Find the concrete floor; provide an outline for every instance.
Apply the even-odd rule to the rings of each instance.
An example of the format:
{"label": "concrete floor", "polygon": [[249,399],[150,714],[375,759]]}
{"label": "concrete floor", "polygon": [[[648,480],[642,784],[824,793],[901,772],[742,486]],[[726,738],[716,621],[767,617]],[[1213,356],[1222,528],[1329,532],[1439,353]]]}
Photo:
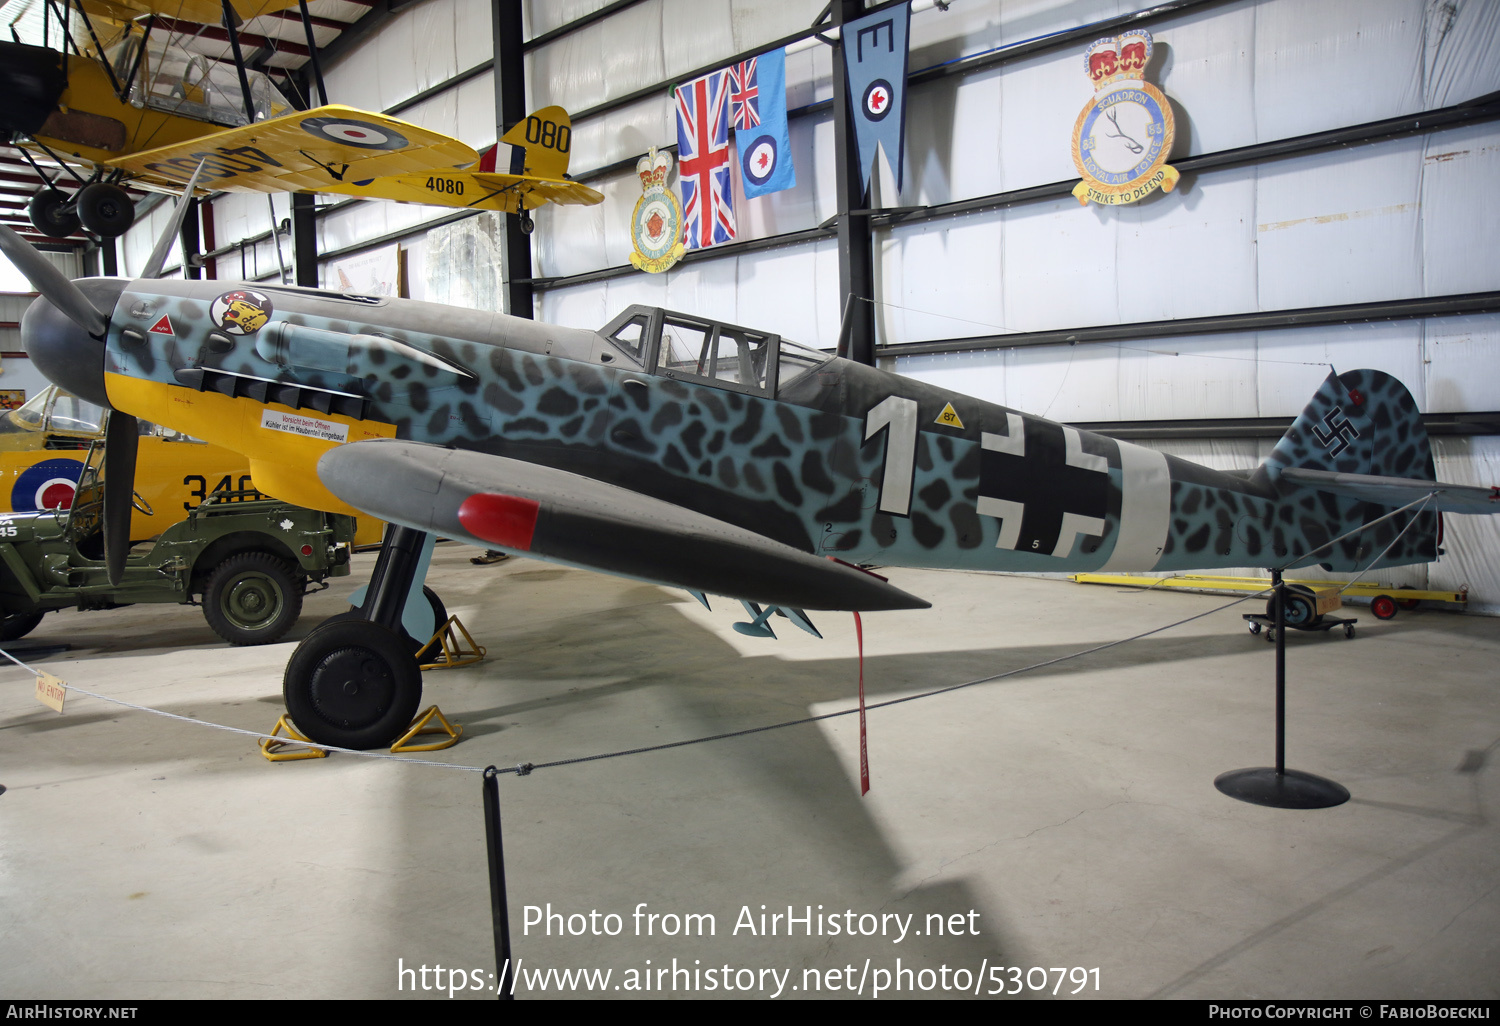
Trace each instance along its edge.
{"label": "concrete floor", "polygon": [[[1380,623],[1360,609],[1359,636],[1295,634],[1289,639],[1289,766],[1340,780],[1354,797],[1338,809],[1293,812],[1238,803],[1213,788],[1218,773],[1273,761],[1273,647],[1244,630],[1244,604],[1139,642],[999,681],[869,714],[870,795],[859,797],[857,720],[848,717],[727,740],[500,777],[514,942],[523,976],[549,969],[610,969],[607,995],[672,986],[671,967],[698,971],[696,996],[723,996],[724,982],[786,997],[843,986],[1008,989],[1075,970],[1059,989],[1089,997],[1493,998],[1500,994],[1500,846],[1497,842],[1500,620],[1420,610]],[[450,984],[491,986],[494,968],[479,774],[348,757],[271,765],[248,739],[74,696],[61,717],[34,702],[32,677],[8,667],[0,677],[0,997],[25,998],[448,997]],[[727,601],[710,614],[680,593],[528,561],[472,567],[469,549],[440,544],[430,581],[491,654],[480,666],[426,674],[427,698],[466,727],[463,743],[431,758],[470,767],[539,763],[686,739],[848,708],[857,690],[853,627],[848,614],[816,614],[822,642],[783,624],[779,643],[740,637]],[[866,616],[866,682],[871,703],[1025,666],[1215,609],[1224,597],[1088,587],[1050,580],[895,570],[895,583],[934,600],[933,610]],[[281,711],[280,675],[294,643],[243,650],[220,644],[194,608],[156,606],[50,616],[25,644],[71,643],[36,664],[80,687],[209,722],[267,731]],[[600,935],[523,929],[526,905],[564,914],[599,912]],[[343,606],[354,577],[310,601],[293,641]],[[714,936],[663,936],[673,919],[634,920],[642,913],[713,915]],[[765,914],[814,908],[814,935],[759,932]],[[848,910],[887,935],[829,936]]]}

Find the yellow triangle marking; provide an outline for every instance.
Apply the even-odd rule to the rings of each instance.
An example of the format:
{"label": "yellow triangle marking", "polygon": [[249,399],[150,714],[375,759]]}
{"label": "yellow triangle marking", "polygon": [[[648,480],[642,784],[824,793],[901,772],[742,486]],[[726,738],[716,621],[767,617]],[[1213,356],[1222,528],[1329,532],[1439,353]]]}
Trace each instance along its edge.
{"label": "yellow triangle marking", "polygon": [[946,404],[941,412],[936,419],[935,423],[951,427],[962,429],[964,425],[950,402]]}

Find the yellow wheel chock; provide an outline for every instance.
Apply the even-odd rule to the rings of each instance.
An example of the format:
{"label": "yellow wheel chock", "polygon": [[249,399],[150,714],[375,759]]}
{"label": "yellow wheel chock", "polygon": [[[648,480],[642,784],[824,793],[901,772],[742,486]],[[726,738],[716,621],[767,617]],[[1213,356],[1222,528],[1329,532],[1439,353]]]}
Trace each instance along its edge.
{"label": "yellow wheel chock", "polygon": [[[412,724],[408,731],[392,745],[390,751],[394,754],[416,752],[427,752],[445,749],[457,743],[462,733],[462,725],[452,725],[434,704],[420,715]],[[412,738],[422,734],[446,734],[446,740],[424,745],[409,744]],[[435,717],[441,725],[433,726],[429,724]]]}
{"label": "yellow wheel chock", "polygon": [[325,758],[330,754],[326,749],[313,747],[293,746],[284,741],[273,740],[284,732],[290,740],[309,742],[311,740],[299,733],[287,718],[285,713],[277,720],[270,737],[262,738],[259,743],[263,756],[270,761],[294,761],[310,759]]}
{"label": "yellow wheel chock", "polygon": [[428,651],[440,645],[441,652],[434,661],[421,664],[419,669],[426,670],[450,668],[477,663],[485,657],[487,650],[477,644],[456,615],[449,617],[421,651]]}

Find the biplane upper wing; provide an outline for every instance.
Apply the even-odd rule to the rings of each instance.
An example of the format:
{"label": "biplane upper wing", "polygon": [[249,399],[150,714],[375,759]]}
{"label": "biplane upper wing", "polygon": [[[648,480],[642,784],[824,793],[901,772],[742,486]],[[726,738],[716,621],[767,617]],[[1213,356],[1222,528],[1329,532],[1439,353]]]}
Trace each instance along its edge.
{"label": "biplane upper wing", "polygon": [[295,191],[331,191],[340,184],[428,171],[466,167],[480,159],[476,150],[458,140],[387,116],[339,105],[328,105],[207,135],[173,145],[142,151],[109,161],[107,165],[135,174],[145,183],[182,187],[201,162],[205,165],[200,185],[211,190],[270,192]]}
{"label": "biplane upper wing", "polygon": [[390,439],[353,442],[331,448],[318,461],[318,477],[331,493],[354,508],[386,520],[484,547],[503,548],[540,558],[657,583],[788,608],[876,610],[927,608],[931,604],[855,567],[811,554],[717,518],[619,486],[540,464],[475,451]]}
{"label": "biplane upper wing", "polygon": [[[166,16],[178,20],[211,25],[219,24],[223,16],[221,0],[82,0],[83,9],[91,17],[101,17],[120,22],[126,22],[150,14]],[[231,0],[231,5],[242,21],[296,7],[298,0]]]}

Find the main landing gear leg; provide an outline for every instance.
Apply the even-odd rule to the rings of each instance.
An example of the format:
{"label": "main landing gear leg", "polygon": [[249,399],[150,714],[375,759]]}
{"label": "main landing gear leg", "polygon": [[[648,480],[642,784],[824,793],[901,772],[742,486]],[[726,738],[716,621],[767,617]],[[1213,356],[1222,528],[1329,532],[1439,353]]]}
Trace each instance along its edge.
{"label": "main landing gear leg", "polygon": [[387,531],[364,601],[357,611],[335,617],[321,624],[298,646],[288,664],[284,680],[284,698],[289,713],[299,729],[313,741],[337,747],[364,749],[388,746],[404,732],[421,704],[421,677],[415,653],[402,625],[410,594],[425,574],[433,540],[424,532],[392,525]]}

